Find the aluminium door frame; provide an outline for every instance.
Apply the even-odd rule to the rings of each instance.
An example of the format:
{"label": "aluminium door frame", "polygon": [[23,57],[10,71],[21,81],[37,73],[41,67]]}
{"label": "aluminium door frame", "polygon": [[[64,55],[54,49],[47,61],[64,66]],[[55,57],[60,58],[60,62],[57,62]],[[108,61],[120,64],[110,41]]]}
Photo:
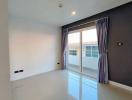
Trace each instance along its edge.
{"label": "aluminium door frame", "polygon": [[[79,32],[80,33],[80,43],[79,46],[81,47],[79,48],[80,49],[80,66],[79,67],[80,67],[80,71],[79,72],[78,71],[75,71],[76,72],[80,73],[81,74],[87,75],[87,74],[83,73],[83,66],[82,66],[82,46],[83,44],[82,44],[83,42],[82,42],[82,35],[83,33],[82,32],[86,30],[93,29],[93,28],[96,28],[96,25],[93,25],[94,26],[86,27],[86,28],[78,29],[78,30],[71,31],[68,34],[76,33],[76,32]],[[68,68],[67,64],[68,65],[68,51],[69,49],[68,49],[68,41],[67,41],[67,46],[66,46],[66,69],[70,70]],[[67,38],[68,38],[68,37]],[[74,71],[74,70],[73,70]]]}

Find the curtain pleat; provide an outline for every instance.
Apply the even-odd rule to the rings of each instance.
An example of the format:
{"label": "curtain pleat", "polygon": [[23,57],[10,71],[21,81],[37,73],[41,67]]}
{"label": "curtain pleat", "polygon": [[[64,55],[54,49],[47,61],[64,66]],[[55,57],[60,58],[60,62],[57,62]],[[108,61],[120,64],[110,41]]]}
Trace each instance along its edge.
{"label": "curtain pleat", "polygon": [[99,55],[98,70],[99,68],[98,75],[98,79],[99,83],[102,83],[107,84],[109,82],[108,79],[108,53],[107,55],[108,51],[107,53],[108,42],[107,44],[108,40],[107,38],[108,34],[108,17],[104,18],[103,18],[97,21],[96,26],[97,30],[98,42]]}
{"label": "curtain pleat", "polygon": [[68,29],[66,28],[67,29],[62,29],[62,35],[61,48],[61,61],[62,69],[66,69],[66,49],[68,36]]}

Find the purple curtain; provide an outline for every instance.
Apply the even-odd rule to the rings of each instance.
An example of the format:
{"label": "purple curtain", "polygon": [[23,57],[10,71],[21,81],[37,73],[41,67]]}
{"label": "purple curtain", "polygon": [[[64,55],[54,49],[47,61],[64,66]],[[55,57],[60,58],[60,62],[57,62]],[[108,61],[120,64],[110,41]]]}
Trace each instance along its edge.
{"label": "purple curtain", "polygon": [[66,49],[68,36],[68,29],[66,28],[67,29],[62,29],[62,35],[61,48],[61,59],[62,69],[66,69]]}
{"label": "purple curtain", "polygon": [[108,29],[108,18],[103,18],[99,20],[98,20],[96,24],[98,38],[98,42],[99,56],[98,69],[99,67],[98,78],[99,83],[102,83],[107,84],[108,82],[108,65],[107,50],[107,46],[108,42],[107,44]]}

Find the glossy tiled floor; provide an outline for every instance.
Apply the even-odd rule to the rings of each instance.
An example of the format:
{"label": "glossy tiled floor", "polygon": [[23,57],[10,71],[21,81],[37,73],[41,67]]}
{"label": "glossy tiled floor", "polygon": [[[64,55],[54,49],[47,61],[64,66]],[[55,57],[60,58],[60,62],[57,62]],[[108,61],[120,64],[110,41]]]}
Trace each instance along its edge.
{"label": "glossy tiled floor", "polygon": [[55,72],[51,72],[44,74],[40,74],[42,75],[35,76],[25,79],[13,82],[12,84],[13,86],[13,96],[14,100],[132,100],[132,93],[129,92],[115,87],[113,87],[110,85],[106,85],[96,84],[98,83],[94,80],[90,79],[86,77],[73,72],[67,71],[53,71]]}

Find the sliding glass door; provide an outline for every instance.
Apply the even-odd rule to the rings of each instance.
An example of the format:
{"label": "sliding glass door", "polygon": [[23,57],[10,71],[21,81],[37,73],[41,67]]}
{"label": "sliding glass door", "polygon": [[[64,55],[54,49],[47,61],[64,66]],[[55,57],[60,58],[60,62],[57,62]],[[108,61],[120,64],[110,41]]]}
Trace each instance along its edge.
{"label": "sliding glass door", "polygon": [[96,27],[90,27],[89,29],[82,31],[82,71],[83,73],[95,78],[97,77],[98,65],[98,60],[99,56],[98,49],[97,36]]}
{"label": "sliding glass door", "polygon": [[81,47],[80,42],[80,32],[71,32],[70,34],[69,32],[68,39],[67,56],[67,68],[71,70],[73,70],[79,72],[81,71],[81,57],[80,59],[81,55],[80,56],[81,52],[80,45]]}
{"label": "sliding glass door", "polygon": [[68,38],[67,56],[67,67],[68,69],[83,73],[84,74],[88,75],[94,78],[97,78],[98,66],[98,61],[99,55],[98,50],[97,35],[96,28],[97,27],[93,26],[91,27],[90,27],[83,29],[75,31],[69,33]]}

